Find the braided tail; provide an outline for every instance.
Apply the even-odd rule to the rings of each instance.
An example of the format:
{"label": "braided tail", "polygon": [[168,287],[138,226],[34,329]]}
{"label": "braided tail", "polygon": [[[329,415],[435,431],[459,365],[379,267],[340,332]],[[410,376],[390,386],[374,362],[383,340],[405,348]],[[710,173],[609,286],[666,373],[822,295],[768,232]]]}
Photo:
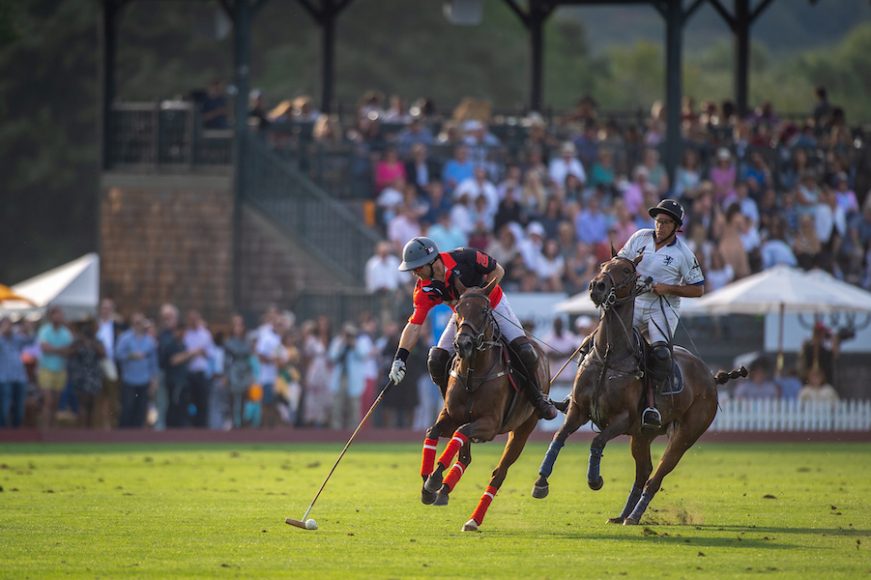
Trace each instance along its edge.
{"label": "braided tail", "polygon": [[747,369],[743,366],[728,372],[722,370],[714,375],[714,380],[717,385],[722,385],[730,380],[734,380],[740,377],[747,377],[748,373]]}

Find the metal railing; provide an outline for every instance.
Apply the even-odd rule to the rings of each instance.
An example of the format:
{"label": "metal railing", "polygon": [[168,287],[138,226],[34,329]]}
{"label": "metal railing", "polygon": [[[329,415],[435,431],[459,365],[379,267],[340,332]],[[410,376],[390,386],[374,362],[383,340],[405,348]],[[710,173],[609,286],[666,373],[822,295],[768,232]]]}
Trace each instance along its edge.
{"label": "metal railing", "polygon": [[153,103],[121,103],[113,105],[110,118],[109,142],[105,144],[107,169],[132,166],[154,170],[161,167],[180,168],[228,166],[232,164],[233,154],[233,130],[206,130],[201,127],[198,111],[193,103],[182,101],[162,101]]}
{"label": "metal railing", "polygon": [[363,277],[366,260],[374,254],[374,246],[379,240],[378,236],[362,223],[362,217],[355,214],[344,205],[331,197],[290,165],[255,135],[250,134],[246,151],[246,181],[243,188],[243,198],[287,234],[304,246],[307,251],[333,270],[345,284],[359,284]]}

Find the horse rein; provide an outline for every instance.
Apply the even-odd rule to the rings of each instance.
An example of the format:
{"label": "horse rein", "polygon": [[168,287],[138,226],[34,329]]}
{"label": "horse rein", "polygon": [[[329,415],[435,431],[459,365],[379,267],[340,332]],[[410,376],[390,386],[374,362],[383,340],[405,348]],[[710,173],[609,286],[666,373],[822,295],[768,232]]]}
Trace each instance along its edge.
{"label": "horse rein", "polygon": [[[482,294],[470,294],[460,298],[457,305],[464,299],[476,298],[480,298],[486,301],[484,310],[487,314],[487,318],[484,328],[479,329],[476,325],[468,321],[464,318],[462,322],[457,321],[457,335],[458,337],[464,328],[468,328],[472,336],[473,346],[475,350],[480,351],[495,347],[501,347],[499,328],[489,304],[489,296]],[[488,327],[496,328],[494,335],[491,340],[485,340],[485,334]]]}

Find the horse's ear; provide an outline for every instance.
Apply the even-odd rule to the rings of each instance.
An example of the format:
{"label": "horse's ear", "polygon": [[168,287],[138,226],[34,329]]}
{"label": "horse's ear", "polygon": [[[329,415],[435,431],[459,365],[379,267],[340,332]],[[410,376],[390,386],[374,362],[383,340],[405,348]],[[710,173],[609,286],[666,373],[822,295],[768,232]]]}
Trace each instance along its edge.
{"label": "horse's ear", "polygon": [[457,297],[462,296],[468,289],[462,282],[459,278],[459,276],[452,277],[452,281]]}
{"label": "horse's ear", "polygon": [[635,264],[636,268],[637,266],[642,260],[645,254],[641,253],[633,260],[634,265]]}
{"label": "horse's ear", "polygon": [[611,241],[610,246],[611,258],[613,258],[617,256],[617,253],[613,244]]}

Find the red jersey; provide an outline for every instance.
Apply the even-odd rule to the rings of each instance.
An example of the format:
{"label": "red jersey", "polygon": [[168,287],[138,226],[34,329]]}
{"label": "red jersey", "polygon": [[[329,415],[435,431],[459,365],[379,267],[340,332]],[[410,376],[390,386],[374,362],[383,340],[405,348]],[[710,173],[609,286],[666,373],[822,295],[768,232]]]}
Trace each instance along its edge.
{"label": "red jersey", "polygon": [[[461,248],[450,252],[443,252],[439,254],[445,266],[445,285],[447,289],[447,300],[452,301],[457,299],[453,283],[455,276],[465,288],[475,287],[481,287],[485,285],[484,276],[496,269],[497,261],[485,253],[477,250],[466,248]],[[413,300],[414,310],[407,322],[414,324],[423,324],[430,310],[435,306],[445,301],[438,293],[433,291],[431,287],[431,280],[418,280],[413,293]],[[489,295],[491,308],[495,308],[501,300],[503,293],[501,286],[497,285]]]}

